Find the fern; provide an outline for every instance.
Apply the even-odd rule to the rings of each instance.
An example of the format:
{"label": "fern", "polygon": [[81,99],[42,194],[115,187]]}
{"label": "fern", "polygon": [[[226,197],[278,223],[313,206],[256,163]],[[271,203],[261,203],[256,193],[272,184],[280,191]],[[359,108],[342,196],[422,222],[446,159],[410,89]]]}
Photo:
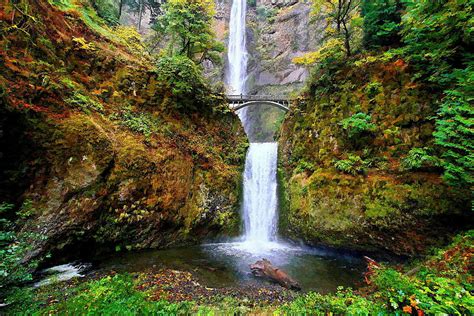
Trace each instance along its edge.
{"label": "fern", "polygon": [[436,144],[444,148],[442,165],[445,169],[444,178],[448,184],[460,186],[474,184],[473,176],[474,170],[474,109],[472,105],[474,100],[473,86],[474,82],[474,71],[472,67],[465,69],[466,70],[455,72],[458,82],[456,89],[446,91],[439,111],[434,135]]}

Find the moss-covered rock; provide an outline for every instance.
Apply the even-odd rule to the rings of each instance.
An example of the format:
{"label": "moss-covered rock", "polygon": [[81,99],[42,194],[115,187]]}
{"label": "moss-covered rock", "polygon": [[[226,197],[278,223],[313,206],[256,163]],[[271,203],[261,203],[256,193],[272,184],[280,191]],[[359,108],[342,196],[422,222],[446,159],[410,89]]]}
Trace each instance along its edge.
{"label": "moss-covered rock", "polygon": [[285,222],[287,223],[285,232],[293,238],[301,238],[311,244],[322,244],[351,249],[369,251],[383,250],[401,255],[418,255],[436,243],[442,241],[459,228],[469,224],[469,191],[455,190],[444,184],[440,176],[441,171],[435,164],[409,170],[401,167],[401,162],[407,159],[412,148],[427,148],[426,152],[436,152],[433,142],[432,134],[434,127],[431,118],[436,112],[436,97],[426,88],[412,83],[410,69],[402,60],[392,61],[378,57],[359,58],[339,65],[328,65],[316,72],[308,84],[305,97],[292,107],[284,122],[280,140],[281,154],[281,168],[286,180]]}
{"label": "moss-covered rock", "polygon": [[[236,234],[239,229],[239,194],[247,140],[237,116],[228,110],[222,96],[210,93],[207,100],[196,100],[199,111],[179,112],[178,100],[158,78],[151,58],[138,42],[131,46],[123,38],[124,29],[111,29],[94,19],[94,29],[90,28],[89,12],[83,12],[79,3],[61,10],[45,2],[23,1],[20,6],[27,5],[35,21],[29,27],[30,35],[10,30],[2,39],[0,56],[3,61],[0,82],[2,87],[1,112],[8,114],[0,123],[2,128],[15,128],[1,144],[22,143],[17,152],[12,148],[2,148],[1,164],[4,174],[17,174],[1,182],[0,200],[21,203],[27,199],[34,210],[22,224],[23,230],[38,231],[46,238],[38,241],[31,257],[50,251],[54,254],[77,253],[81,251],[154,248],[191,243],[223,233]],[[19,18],[12,5],[7,5],[1,23]],[[14,190],[8,189],[15,180],[25,183]],[[19,159],[17,165],[3,162]]]}

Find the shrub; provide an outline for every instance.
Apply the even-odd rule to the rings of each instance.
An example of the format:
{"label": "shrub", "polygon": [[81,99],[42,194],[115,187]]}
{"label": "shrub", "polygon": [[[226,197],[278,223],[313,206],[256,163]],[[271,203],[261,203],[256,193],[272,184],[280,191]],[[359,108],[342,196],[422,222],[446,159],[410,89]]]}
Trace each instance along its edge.
{"label": "shrub", "polygon": [[390,311],[403,311],[409,313],[418,311],[433,315],[438,314],[444,314],[461,315],[468,314],[474,309],[474,301],[472,296],[464,286],[454,280],[437,276],[427,271],[423,272],[416,278],[411,278],[391,269],[382,269],[373,280],[378,289],[378,296],[385,299],[386,308]]}
{"label": "shrub", "polygon": [[66,300],[42,310],[40,314],[47,314],[53,312],[57,314],[104,315],[164,315],[189,314],[192,306],[191,302],[175,303],[171,303],[162,300],[154,302],[147,299],[146,293],[136,290],[133,279],[130,275],[116,275],[112,277],[109,276],[96,281],[92,281],[82,285],[75,295]]}
{"label": "shrub", "polygon": [[201,69],[192,60],[185,56],[181,55],[174,56],[167,56],[159,59],[157,67],[158,80],[164,83],[177,101],[175,105],[177,109],[192,110],[197,110],[199,105],[205,104],[211,92],[209,88],[205,83]]}
{"label": "shrub", "polygon": [[362,13],[364,20],[364,34],[363,38],[364,46],[368,48],[375,48],[380,46],[397,45],[400,41],[400,35],[398,34],[401,28],[400,24],[401,20],[401,2],[397,0],[364,0],[361,5]]}
{"label": "shrub", "polygon": [[352,175],[363,174],[366,172],[366,167],[364,162],[361,158],[360,156],[349,154],[348,159],[342,160],[335,162],[335,167],[336,169],[345,173],[352,174]]}
{"label": "shrub", "polygon": [[119,23],[118,18],[119,10],[118,5],[116,1],[110,0],[93,0],[92,2],[94,7],[97,12],[98,15],[108,23],[106,24],[112,25],[116,25]]}
{"label": "shrub", "polygon": [[371,116],[367,114],[359,112],[346,119],[342,120],[341,124],[344,130],[348,131],[348,136],[353,139],[369,133],[375,131],[376,125],[371,122]]}
{"label": "shrub", "polygon": [[131,108],[127,108],[118,114],[113,114],[110,118],[115,120],[119,120],[119,124],[126,127],[135,132],[140,133],[148,137],[154,132],[157,131],[158,124],[157,120],[154,120],[152,116],[148,113],[138,113],[132,112]]}
{"label": "shrub", "polygon": [[[15,226],[13,222],[6,218],[8,213],[15,207],[11,204],[5,203],[1,203],[0,206],[0,284],[4,287],[17,285],[26,281],[32,280],[32,276],[31,272],[37,267],[39,261],[22,262],[25,256],[33,247],[33,242],[42,238],[39,234],[28,232],[15,232]],[[5,288],[0,288],[0,290],[5,290]]]}
{"label": "shrub", "polygon": [[294,171],[296,174],[301,173],[307,171],[311,171],[311,172],[315,171],[315,167],[313,163],[307,162],[306,160],[302,159],[300,160],[299,160],[297,165],[294,170]]}
{"label": "shrub", "polygon": [[372,99],[376,96],[381,92],[382,85],[381,83],[377,81],[372,81],[374,82],[371,82],[366,86],[365,91],[366,94],[369,99]]}
{"label": "shrub", "polygon": [[438,112],[438,117],[436,121],[436,130],[434,134],[436,144],[440,146],[444,149],[442,156],[443,160],[441,163],[445,170],[444,174],[444,178],[449,184],[460,186],[474,184],[473,173],[474,175],[474,132],[473,128],[474,124],[474,110],[472,105],[474,100],[474,93],[472,88],[474,83],[474,68],[470,67],[467,70],[454,72],[458,82],[456,89],[445,91],[445,96],[442,100],[441,106]]}
{"label": "shrub", "polygon": [[90,113],[91,111],[95,111],[102,112],[104,109],[101,103],[100,103],[81,93],[77,91],[74,91],[72,95],[64,101],[71,106],[72,106],[86,113]]}
{"label": "shrub", "polygon": [[409,152],[407,156],[401,160],[401,170],[413,170],[432,167],[436,167],[440,165],[440,162],[438,158],[428,154],[429,150],[428,148],[412,148]]}
{"label": "shrub", "polygon": [[355,294],[349,289],[344,290],[340,287],[337,293],[325,295],[317,293],[311,292],[298,298],[292,302],[284,305],[278,308],[275,314],[280,315],[325,315],[329,314],[344,315],[365,315],[382,313],[384,311],[380,304],[369,300]]}
{"label": "shrub", "polygon": [[446,0],[448,1],[406,1],[406,10],[402,17],[402,40],[405,45],[404,49],[406,58],[411,62],[424,78],[438,85],[446,85],[452,83],[452,78],[445,75],[451,72],[453,68],[465,68],[466,63],[472,60],[472,52],[470,48],[474,43],[472,32],[474,21],[472,17],[472,3],[468,1]]}

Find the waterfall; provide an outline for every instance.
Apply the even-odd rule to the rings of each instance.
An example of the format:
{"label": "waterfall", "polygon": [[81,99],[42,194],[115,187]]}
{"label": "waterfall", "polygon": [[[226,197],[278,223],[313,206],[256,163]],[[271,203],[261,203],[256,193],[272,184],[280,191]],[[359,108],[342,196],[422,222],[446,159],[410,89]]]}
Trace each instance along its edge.
{"label": "waterfall", "polygon": [[244,176],[244,201],[243,208],[244,230],[244,241],[251,243],[257,243],[261,244],[270,242],[276,240],[277,208],[277,184],[276,177],[277,159],[278,145],[274,141],[273,143],[251,143],[247,155]]}
{"label": "waterfall", "polygon": [[[227,56],[228,60],[228,72],[227,76],[228,94],[245,94],[245,86],[247,67],[247,62],[248,56],[246,46],[246,14],[247,0],[233,0],[229,25],[229,35],[228,52]],[[247,132],[247,109],[241,109],[238,114],[244,126],[244,128]]]}
{"label": "waterfall", "polygon": [[[243,242],[239,244],[244,249],[255,253],[264,249],[273,248],[276,240],[277,212],[277,187],[276,176],[278,143],[251,143],[246,158],[244,176],[244,200],[242,212],[244,228]],[[246,0],[234,0],[232,5],[229,29],[227,85],[229,94],[244,94],[247,68],[246,31]],[[245,130],[248,131],[247,109],[245,108],[238,113]]]}
{"label": "waterfall", "polygon": [[227,79],[229,94],[241,94],[245,93],[245,82],[247,66],[246,34],[246,0],[234,0],[232,6],[229,27],[228,59],[228,74]]}

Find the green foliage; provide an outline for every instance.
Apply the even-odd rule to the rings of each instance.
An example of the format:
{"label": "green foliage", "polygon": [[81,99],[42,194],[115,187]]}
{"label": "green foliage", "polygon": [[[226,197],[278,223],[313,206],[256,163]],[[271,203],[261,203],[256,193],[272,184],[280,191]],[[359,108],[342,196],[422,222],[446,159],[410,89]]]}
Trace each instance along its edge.
{"label": "green foliage", "polygon": [[163,6],[164,14],[159,16],[153,28],[159,33],[167,37],[169,41],[168,50],[169,56],[180,55],[186,56],[191,60],[197,63],[201,63],[206,60],[216,63],[220,63],[220,53],[224,51],[224,45],[215,39],[215,35],[211,27],[215,10],[213,1],[207,0],[170,0]]}
{"label": "green foliage", "polygon": [[469,314],[474,308],[474,299],[470,292],[461,284],[454,280],[448,278],[440,277],[426,270],[419,274],[417,278],[407,277],[396,271],[391,269],[382,269],[375,278],[374,283],[378,289],[377,296],[385,300],[385,306],[387,310],[396,311],[410,311],[421,310],[428,314],[453,314],[460,315]]}
{"label": "green foliage", "polygon": [[20,209],[17,213],[18,217],[22,219],[25,219],[30,217],[36,213],[36,209],[35,209],[31,200],[30,199],[26,199],[23,203]]}
{"label": "green foliage", "polygon": [[104,110],[103,106],[99,102],[94,100],[87,96],[77,91],[74,91],[71,96],[66,99],[65,98],[65,102],[71,106],[76,108],[86,113],[90,113],[92,111],[102,112]]}
{"label": "green foliage", "polygon": [[366,86],[365,91],[366,94],[369,99],[372,99],[380,93],[382,89],[382,85],[380,82],[376,81],[372,81]]}
{"label": "green foliage", "polygon": [[448,75],[455,68],[462,68],[472,57],[472,47],[474,43],[473,29],[474,29],[473,9],[472,0],[449,0],[447,1],[408,1],[405,13],[402,17],[402,40],[405,45],[404,49],[406,58],[415,64],[416,68],[423,77],[432,82],[443,87],[453,81]]}
{"label": "green foliage", "polygon": [[400,37],[399,32],[401,28],[400,24],[401,18],[402,1],[398,0],[362,0],[361,9],[364,20],[363,29],[363,43],[366,48],[374,48],[382,46],[390,46],[397,45],[400,41]]}
{"label": "green foliage", "polygon": [[295,173],[299,173],[307,171],[314,171],[315,169],[315,168],[314,164],[307,161],[303,159],[302,159],[300,160],[299,160],[297,165],[294,170]]}
{"label": "green foliage", "polygon": [[409,152],[407,156],[401,160],[401,170],[415,170],[424,168],[437,167],[441,164],[438,158],[429,154],[429,148],[412,148]]}
{"label": "green foliage", "polygon": [[271,24],[273,22],[275,17],[276,17],[278,10],[278,9],[272,6],[270,7],[268,7],[264,5],[258,5],[256,9],[256,13],[259,18],[264,20],[268,20]]}
{"label": "green foliage", "polygon": [[254,0],[247,0],[247,5],[250,7],[255,8],[256,6],[256,2],[258,1]]}
{"label": "green foliage", "polygon": [[336,169],[345,173],[351,174],[354,175],[361,174],[365,174],[366,172],[366,166],[365,162],[361,159],[361,157],[357,155],[349,154],[348,159],[336,161],[334,165]]}
{"label": "green foliage", "polygon": [[353,115],[352,116],[341,121],[341,124],[344,130],[347,130],[349,138],[354,139],[366,134],[370,133],[375,131],[376,125],[371,122],[371,115],[360,112]]}
{"label": "green foliage", "polygon": [[[172,93],[176,100],[174,106],[178,109],[189,110],[194,111],[199,109],[204,110],[208,110],[212,102],[212,94],[209,88],[205,83],[201,70],[192,60],[185,56],[180,55],[170,57],[166,56],[159,59],[157,67],[157,74],[160,81],[166,84],[168,88]],[[207,108],[201,108],[203,104]]]}
{"label": "green foliage", "polygon": [[157,119],[155,119],[148,113],[137,113],[132,111],[131,108],[126,108],[117,114],[112,115],[110,119],[119,120],[120,125],[128,127],[131,130],[135,132],[143,134],[147,137],[151,136],[152,133],[157,131],[160,123]]}
{"label": "green foliage", "polygon": [[106,24],[112,25],[116,25],[120,22],[118,20],[119,10],[118,6],[120,1],[108,0],[93,0],[92,2],[94,7],[97,12],[98,15],[108,23]]}
{"label": "green foliage", "polygon": [[455,74],[457,81],[457,85],[455,89],[446,91],[445,95],[438,113],[438,118],[436,124],[436,132],[434,133],[436,144],[444,148],[442,165],[445,170],[444,177],[447,182],[452,185],[470,185],[474,184],[473,173],[474,175],[474,110],[473,106],[474,98],[474,69],[470,67],[463,71],[456,71]]}
{"label": "green foliage", "polygon": [[381,313],[384,311],[381,306],[381,305],[353,293],[350,289],[344,290],[341,287],[336,294],[325,295],[312,292],[298,298],[292,302],[279,307],[275,314],[288,315],[325,315],[329,314],[344,315],[365,315]]}
{"label": "green foliage", "polygon": [[[79,286],[73,295],[66,300],[45,308],[38,304],[35,307],[39,309],[35,310],[31,310],[29,306],[14,306],[16,312],[22,314],[26,312],[36,314],[49,314],[47,313],[62,314],[99,315],[166,315],[189,314],[192,306],[191,302],[175,303],[170,303],[166,301],[148,301],[146,293],[136,290],[132,277],[129,275],[117,275],[102,278],[96,281],[92,281]],[[11,300],[16,299],[12,296]]]}
{"label": "green foliage", "polygon": [[[37,234],[29,232],[16,232],[14,223],[7,218],[8,214],[15,207],[11,204],[7,203],[1,203],[0,206],[0,284],[4,287],[16,285],[32,279],[31,272],[38,266],[38,261],[22,262],[26,254],[33,249],[33,242],[42,238]],[[4,291],[9,288],[0,288],[0,291]]]}

